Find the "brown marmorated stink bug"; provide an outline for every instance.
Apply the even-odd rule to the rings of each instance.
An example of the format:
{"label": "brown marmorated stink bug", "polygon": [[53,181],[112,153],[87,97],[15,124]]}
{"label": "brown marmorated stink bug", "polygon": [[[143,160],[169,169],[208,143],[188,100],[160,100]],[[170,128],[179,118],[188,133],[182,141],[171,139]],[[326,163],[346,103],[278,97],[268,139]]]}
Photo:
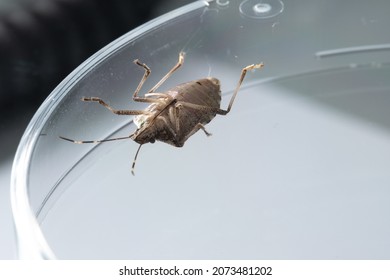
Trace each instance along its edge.
{"label": "brown marmorated stink bug", "polygon": [[177,147],[182,147],[188,138],[201,129],[208,136],[212,135],[205,129],[204,125],[210,122],[217,114],[221,115],[225,115],[229,113],[241,85],[248,70],[250,70],[263,67],[263,63],[249,65],[243,68],[237,85],[226,110],[220,108],[221,96],[220,83],[218,79],[209,77],[180,84],[162,93],[155,92],[177,69],[183,65],[185,53],[181,52],[177,64],[152,88],[143,97],[139,97],[138,94],[151,71],[149,67],[137,59],[133,62],[144,69],[144,74],[133,95],[133,100],[137,102],[151,103],[145,110],[117,110],[111,107],[99,97],[83,97],[81,101],[95,102],[99,103],[115,114],[120,115],[134,115],[134,122],[137,127],[136,131],[131,135],[123,137],[102,140],[82,141],[74,140],[60,136],[63,139],[77,144],[96,143],[132,138],[131,139],[140,144],[133,161],[131,173],[134,175],[134,169],[137,157],[142,145],[146,143],[153,143],[157,140],[170,144]]}

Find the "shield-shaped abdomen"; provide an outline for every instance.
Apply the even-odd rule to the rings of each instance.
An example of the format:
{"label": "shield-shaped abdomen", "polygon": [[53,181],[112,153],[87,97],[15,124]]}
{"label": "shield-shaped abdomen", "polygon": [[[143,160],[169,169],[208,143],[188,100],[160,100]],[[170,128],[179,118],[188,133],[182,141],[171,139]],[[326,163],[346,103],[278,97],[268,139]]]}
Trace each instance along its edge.
{"label": "shield-shaped abdomen", "polygon": [[[177,104],[183,102],[191,104],[204,106],[210,108],[220,108],[221,97],[220,84],[219,80],[210,77],[181,84],[169,90],[168,93],[176,99]],[[208,123],[215,117],[216,113],[209,110],[204,110],[192,108],[185,106],[181,106],[179,112],[178,118],[180,123],[180,131],[179,142],[185,142],[192,134],[194,127],[199,123],[203,124],[203,125]]]}

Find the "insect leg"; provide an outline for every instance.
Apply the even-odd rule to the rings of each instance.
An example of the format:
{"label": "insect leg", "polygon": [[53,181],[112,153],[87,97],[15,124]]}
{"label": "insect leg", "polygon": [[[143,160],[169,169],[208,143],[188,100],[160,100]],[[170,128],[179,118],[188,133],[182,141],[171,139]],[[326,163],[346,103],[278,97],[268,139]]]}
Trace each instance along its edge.
{"label": "insect leg", "polygon": [[60,136],[58,137],[60,138],[67,141],[77,144],[95,144],[105,142],[121,140],[128,139],[132,137],[134,135],[132,135],[128,136],[115,138],[106,139],[102,140],[75,140],[68,138]]}
{"label": "insect leg", "polygon": [[206,106],[187,102],[179,101],[176,106],[178,106],[178,105],[205,112],[206,113],[210,113],[210,112],[218,114],[226,114],[225,111],[225,110],[219,108]]}
{"label": "insect leg", "polygon": [[145,64],[140,62],[137,58],[134,62],[135,64],[144,68],[144,74],[136,89],[133,94],[133,98],[132,99],[137,102],[154,103],[159,102],[158,99],[145,97],[139,97],[138,94],[142,87],[144,83],[147,79],[151,72],[150,68]]}
{"label": "insect leg", "polygon": [[97,97],[90,97],[88,98],[84,97],[80,100],[88,102],[97,102],[102,105],[108,109],[113,113],[119,115],[137,115],[148,114],[148,112],[147,111],[139,110],[118,110],[114,109],[101,99]]}
{"label": "insect leg", "polygon": [[138,148],[134,158],[133,161],[132,165],[131,170],[132,175],[135,176],[135,175],[134,171],[136,162],[138,155],[139,152],[141,147],[142,147],[142,143]]}
{"label": "insect leg", "polygon": [[259,64],[254,64],[247,66],[243,68],[237,85],[234,93],[229,103],[227,110],[223,110],[219,112],[216,113],[218,114],[225,115],[230,112],[232,106],[238,92],[244,79],[247,72],[247,71],[260,68],[264,66],[263,62]]}
{"label": "insect leg", "polygon": [[167,94],[161,93],[148,93],[143,97],[139,97],[138,94],[142,87],[144,83],[147,79],[151,72],[150,68],[145,64],[140,62],[137,58],[134,62],[135,64],[144,68],[145,70],[144,74],[141,80],[134,93],[133,92],[133,97],[132,99],[137,102],[154,103],[159,103],[163,102],[163,101],[159,99],[165,98],[170,98],[171,96]]}
{"label": "insect leg", "polygon": [[194,130],[196,131],[200,129],[203,130],[206,135],[207,136],[211,136],[212,134],[208,132],[205,128],[203,124],[199,123],[194,127],[193,131]]}
{"label": "insect leg", "polygon": [[155,91],[171,76],[177,69],[181,67],[184,62],[184,58],[185,54],[184,52],[180,52],[178,61],[176,65],[158,82],[153,88],[148,91],[148,93],[151,93]]}
{"label": "insect leg", "polygon": [[225,115],[230,112],[233,103],[247,72],[247,71],[263,67],[263,63],[259,63],[261,64],[253,64],[246,67],[242,69],[241,75],[238,83],[234,93],[230,101],[227,109],[226,110],[214,107],[212,107],[196,104],[191,103],[182,101],[178,102],[176,106],[181,105],[179,106],[183,106],[194,109],[209,113],[211,112],[216,114]]}
{"label": "insect leg", "polygon": [[177,135],[177,131],[174,131],[176,130],[172,127],[171,126],[167,119],[163,117],[159,116],[155,119],[163,122],[164,122],[166,128],[172,133],[173,137],[176,137]]}
{"label": "insect leg", "polygon": [[175,126],[177,134],[181,133],[180,132],[180,121],[179,117],[180,111],[181,106],[179,104],[175,106],[174,110],[172,110],[173,119],[175,120]]}
{"label": "insect leg", "polygon": [[[171,112],[169,113],[174,115],[170,117],[174,119],[175,119],[175,126],[177,135],[180,135],[180,111],[182,106],[183,106],[181,102],[179,103],[177,103],[174,110],[170,111]],[[202,129],[207,136],[211,136],[212,134],[207,131],[203,125],[204,124],[198,123],[189,134],[190,135],[194,134],[194,133],[200,129]]]}
{"label": "insect leg", "polygon": [[168,109],[168,117],[166,121],[164,122],[168,122],[169,119],[169,124],[166,124],[175,131],[175,135],[179,132],[180,128],[180,126],[178,120],[178,111],[179,109],[175,106],[169,106]]}

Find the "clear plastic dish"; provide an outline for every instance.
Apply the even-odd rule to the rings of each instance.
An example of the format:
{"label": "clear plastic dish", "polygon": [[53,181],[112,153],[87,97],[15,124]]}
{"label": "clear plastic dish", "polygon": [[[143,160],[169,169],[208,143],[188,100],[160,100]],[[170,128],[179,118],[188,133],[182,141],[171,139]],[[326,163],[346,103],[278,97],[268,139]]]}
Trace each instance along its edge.
{"label": "clear plastic dish", "polygon": [[[101,50],[72,72],[43,103],[26,130],[15,157],[12,176],[11,197],[20,258],[104,259],[390,259],[390,109],[390,38],[388,34],[390,2],[383,1],[374,5],[367,1],[279,1],[219,1],[199,1],[158,18],[130,32]],[[81,140],[102,139],[130,135],[135,129],[131,116],[116,116],[99,104],[82,102],[81,97],[97,96],[119,109],[143,109],[145,104],[132,101],[131,97],[144,72],[131,61],[138,59],[150,66],[152,73],[142,89],[148,90],[176,63],[180,50],[186,53],[185,63],[160,89],[165,90],[177,84],[211,75],[220,79],[222,86],[222,108],[226,108],[243,66],[264,61],[265,68],[248,73],[231,111],[227,116],[217,116],[206,128],[213,134],[210,138],[200,132],[191,137],[181,149],[161,143],[146,145],[140,151],[134,176],[130,173],[133,157],[139,145],[131,140],[79,145],[64,141],[59,136]]]}

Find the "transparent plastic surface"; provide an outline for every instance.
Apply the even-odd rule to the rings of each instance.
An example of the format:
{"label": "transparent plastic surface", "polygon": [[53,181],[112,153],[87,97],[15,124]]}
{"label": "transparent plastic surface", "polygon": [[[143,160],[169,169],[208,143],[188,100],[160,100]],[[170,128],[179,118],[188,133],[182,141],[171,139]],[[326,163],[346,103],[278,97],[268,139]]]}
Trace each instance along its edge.
{"label": "transparent plastic surface", "polygon": [[[384,259],[390,258],[390,62],[389,1],[377,1],[375,5],[367,1],[224,1],[200,1],[172,12],[128,33],[90,58],[61,83],[39,109],[23,136],[15,159],[12,178],[12,199],[20,258],[95,259]],[[139,155],[134,176],[130,173],[133,157],[139,145],[131,140],[79,145],[60,140],[59,135],[80,140],[102,139],[130,135],[135,129],[131,116],[117,116],[99,104],[80,101],[82,97],[97,96],[118,109],[143,109],[146,104],[132,101],[131,97],[143,74],[142,69],[131,62],[138,58],[153,70],[143,88],[148,91],[176,62],[180,51],[186,51],[185,64],[161,87],[161,91],[177,84],[211,75],[220,79],[222,86],[222,108],[226,108],[243,66],[264,61],[265,68],[248,73],[231,111],[227,116],[218,116],[206,127],[213,135],[207,138],[201,131],[191,137],[181,149],[158,142],[143,146]]]}

